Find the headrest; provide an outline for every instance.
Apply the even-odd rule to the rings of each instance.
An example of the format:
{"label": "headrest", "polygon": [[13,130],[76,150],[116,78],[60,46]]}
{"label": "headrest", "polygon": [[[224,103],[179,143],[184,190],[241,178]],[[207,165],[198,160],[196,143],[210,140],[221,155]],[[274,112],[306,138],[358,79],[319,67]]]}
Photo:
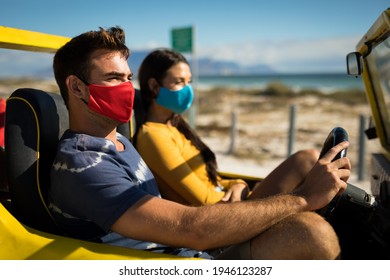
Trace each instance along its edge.
{"label": "headrest", "polygon": [[6,163],[9,187],[13,208],[18,219],[25,224],[37,229],[55,233],[57,229],[52,218],[50,213],[47,208],[47,193],[50,181],[50,169],[55,156],[59,138],[68,126],[68,114],[62,99],[58,94],[48,93],[40,90],[24,88],[16,90],[7,101],[5,127],[5,141]]}

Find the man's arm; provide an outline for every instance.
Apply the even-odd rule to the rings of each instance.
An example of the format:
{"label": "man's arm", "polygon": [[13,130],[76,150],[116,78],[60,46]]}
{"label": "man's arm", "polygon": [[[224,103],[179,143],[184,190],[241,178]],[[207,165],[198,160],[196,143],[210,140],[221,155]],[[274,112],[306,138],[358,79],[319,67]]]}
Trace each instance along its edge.
{"label": "man's arm", "polygon": [[112,226],[112,230],[121,234],[135,239],[146,240],[176,247],[186,247],[201,250],[225,246],[248,240],[258,235],[275,224],[289,216],[301,212],[315,210],[325,206],[339,192],[344,190],[350,173],[350,163],[346,157],[333,162],[330,162],[338,152],[348,146],[346,142],[340,144],[328,152],[326,156],[319,160],[301,187],[293,194],[288,194],[273,196],[266,199],[224,204],[218,204],[200,207],[190,207],[155,197],[147,196],[127,210]]}
{"label": "man's arm", "polygon": [[187,247],[199,250],[203,250],[225,246],[245,241],[259,234],[281,220],[293,214],[304,211],[307,207],[305,200],[301,197],[292,195],[281,195],[259,201],[249,201],[227,204],[218,204],[200,207],[190,207],[166,200],[150,196],[143,199],[129,209],[114,223],[112,230],[128,237],[135,239],[151,241],[175,247]]}

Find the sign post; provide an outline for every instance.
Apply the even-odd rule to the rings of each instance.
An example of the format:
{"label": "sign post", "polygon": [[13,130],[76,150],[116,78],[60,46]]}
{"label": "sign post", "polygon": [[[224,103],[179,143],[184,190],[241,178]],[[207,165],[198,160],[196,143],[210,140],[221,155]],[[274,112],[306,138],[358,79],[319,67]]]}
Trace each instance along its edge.
{"label": "sign post", "polygon": [[172,38],[171,36],[172,42],[172,48],[177,51],[179,52],[188,53],[192,53],[193,51],[193,28],[191,27],[187,27],[183,28],[176,28],[172,29]]}
{"label": "sign post", "polygon": [[192,25],[191,27],[177,28],[173,28],[171,31],[171,41],[172,49],[179,52],[184,53],[190,53],[192,60],[191,66],[192,78],[192,83],[195,94],[193,103],[189,110],[188,115],[189,119],[189,123],[194,129],[196,125],[196,118],[198,103],[198,98],[196,94],[197,90],[197,86],[198,72],[197,62],[194,45],[195,29]]}

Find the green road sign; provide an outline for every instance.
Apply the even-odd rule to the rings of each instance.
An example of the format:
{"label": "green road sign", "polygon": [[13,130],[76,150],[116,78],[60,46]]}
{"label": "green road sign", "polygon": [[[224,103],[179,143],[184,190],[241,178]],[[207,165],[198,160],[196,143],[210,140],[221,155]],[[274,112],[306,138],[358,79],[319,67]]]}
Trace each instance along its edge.
{"label": "green road sign", "polygon": [[192,52],[193,46],[193,29],[192,27],[189,27],[185,28],[175,28],[171,30],[172,47],[173,49],[179,52]]}

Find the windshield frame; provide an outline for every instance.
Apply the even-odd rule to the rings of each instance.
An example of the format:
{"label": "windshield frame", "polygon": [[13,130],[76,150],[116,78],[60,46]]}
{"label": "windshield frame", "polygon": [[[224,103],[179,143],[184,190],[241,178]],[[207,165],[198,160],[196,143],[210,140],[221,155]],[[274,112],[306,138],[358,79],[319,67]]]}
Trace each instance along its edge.
{"label": "windshield frame", "polygon": [[[390,44],[390,9],[388,9],[382,13],[377,20],[365,35],[359,42],[356,48],[356,50],[364,57],[362,78],[364,83],[367,98],[371,107],[372,114],[375,124],[376,132],[380,140],[382,146],[390,154],[390,90],[384,86],[384,82],[385,77],[390,77],[390,47],[385,46],[385,44]],[[386,69],[389,74],[387,75],[383,75]],[[388,54],[383,55],[384,51]],[[385,58],[386,62],[383,61]]]}

